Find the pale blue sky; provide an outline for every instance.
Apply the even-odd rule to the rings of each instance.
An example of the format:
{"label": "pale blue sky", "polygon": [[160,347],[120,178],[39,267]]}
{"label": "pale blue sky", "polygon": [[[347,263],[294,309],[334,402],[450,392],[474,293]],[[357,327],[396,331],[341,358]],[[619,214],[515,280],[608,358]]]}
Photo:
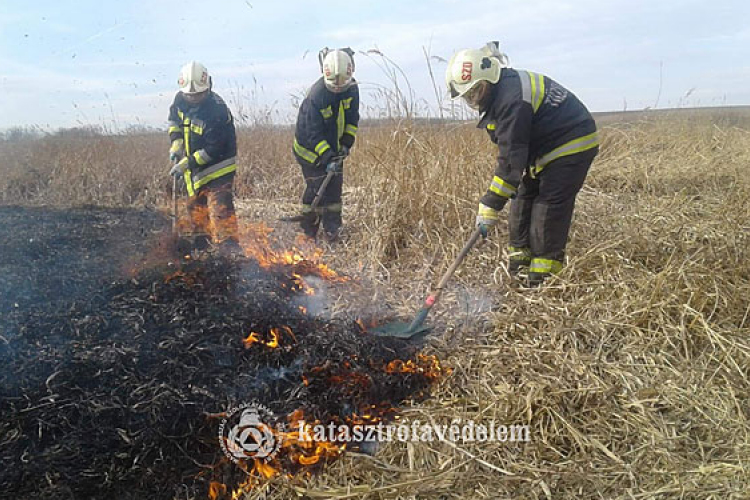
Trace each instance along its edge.
{"label": "pale blue sky", "polygon": [[[377,48],[403,68],[418,97],[436,106],[422,47],[446,59],[457,49],[482,46],[487,40],[500,40],[514,67],[545,73],[575,92],[593,111],[640,109],[656,105],[662,68],[662,88],[657,107],[750,104],[750,2],[743,0],[439,0],[422,2],[335,0],[299,1],[230,0],[216,1],[168,0],[102,1],[0,0],[0,129],[33,124],[46,128],[99,124],[116,130],[132,124],[163,126],[174,93],[179,66],[192,59],[205,63],[213,77],[215,90],[238,112],[238,104],[272,106],[278,119],[293,119],[292,95],[299,95],[318,77],[317,52],[321,47],[350,46],[359,52]],[[358,54],[356,76],[362,83],[364,104],[377,104],[372,90],[389,82],[374,61]],[[442,91],[445,63],[433,62]]]}

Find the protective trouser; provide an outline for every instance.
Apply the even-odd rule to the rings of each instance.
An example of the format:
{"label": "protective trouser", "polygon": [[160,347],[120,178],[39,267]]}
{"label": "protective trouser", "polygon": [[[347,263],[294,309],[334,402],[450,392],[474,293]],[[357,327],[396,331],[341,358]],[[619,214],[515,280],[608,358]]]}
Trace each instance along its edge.
{"label": "protective trouser", "polygon": [[220,179],[200,188],[193,196],[188,198],[187,207],[191,223],[191,235],[194,239],[197,250],[207,246],[211,239],[216,244],[230,243],[234,245],[238,244],[238,226],[233,199],[233,176],[226,180]]}
{"label": "protective trouser", "polygon": [[306,182],[306,187],[302,199],[302,210],[304,216],[300,224],[307,237],[315,238],[322,220],[324,230],[330,238],[336,238],[342,225],[342,204],[343,172],[337,172],[330,181],[315,211],[312,210],[311,205],[326,176],[325,168],[307,163],[299,162]]}
{"label": "protective trouser", "polygon": [[520,264],[529,264],[529,276],[531,281],[532,275],[543,276],[558,272],[562,269],[565,249],[567,242],[577,194],[582,187],[590,167],[598,151],[598,147],[586,151],[554,160],[533,178],[527,171],[511,204],[509,219],[509,253],[512,267],[516,267]]}

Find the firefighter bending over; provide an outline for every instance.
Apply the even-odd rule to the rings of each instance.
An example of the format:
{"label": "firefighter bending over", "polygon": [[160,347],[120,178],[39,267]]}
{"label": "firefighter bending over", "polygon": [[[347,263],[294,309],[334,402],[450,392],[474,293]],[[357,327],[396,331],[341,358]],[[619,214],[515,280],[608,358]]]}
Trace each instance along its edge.
{"label": "firefighter bending over", "polygon": [[486,193],[480,200],[477,224],[486,236],[487,228],[498,222],[500,212],[508,200],[512,200],[509,217],[509,272],[516,277],[528,268],[529,286],[538,286],[550,275],[561,270],[576,198],[598,151],[599,142],[595,122],[587,109],[575,95],[547,76],[509,67],[507,57],[501,53],[497,42],[490,42],[484,48],[461,50],[454,55],[448,65],[446,83],[452,98],[463,97],[468,105],[482,114],[478,127],[486,130],[499,149],[494,177]]}

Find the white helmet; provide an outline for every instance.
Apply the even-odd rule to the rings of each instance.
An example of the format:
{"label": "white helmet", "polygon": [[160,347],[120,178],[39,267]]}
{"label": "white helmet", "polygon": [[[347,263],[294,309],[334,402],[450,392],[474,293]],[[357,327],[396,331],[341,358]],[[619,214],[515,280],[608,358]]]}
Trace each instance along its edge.
{"label": "white helmet", "polygon": [[195,61],[191,61],[182,67],[180,73],[178,80],[178,84],[182,93],[188,95],[198,94],[209,90],[211,86],[211,80],[207,68],[202,64]]}
{"label": "white helmet", "polygon": [[480,49],[466,49],[458,52],[450,59],[446,72],[446,85],[450,94],[453,99],[463,96],[480,81],[487,81],[493,84],[499,81],[503,67],[508,67],[509,63],[508,56],[500,52],[498,42],[490,42]]}
{"label": "white helmet", "polygon": [[354,70],[353,52],[350,48],[330,50],[325,48],[319,52],[319,60],[326,87],[332,92],[339,93],[348,89],[354,82],[353,76]]}

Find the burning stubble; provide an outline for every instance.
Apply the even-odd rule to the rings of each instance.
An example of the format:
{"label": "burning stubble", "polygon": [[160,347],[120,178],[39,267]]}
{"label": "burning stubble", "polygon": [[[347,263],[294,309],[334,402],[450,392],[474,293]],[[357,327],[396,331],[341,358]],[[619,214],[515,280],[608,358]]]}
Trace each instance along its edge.
{"label": "burning stubble", "polygon": [[[232,498],[275,475],[314,472],[351,447],[323,441],[306,442],[295,439],[294,430],[299,423],[349,425],[390,420],[403,400],[424,398],[446,371],[435,358],[419,355],[415,346],[371,336],[351,319],[330,320],[309,313],[325,306],[324,285],[348,286],[348,281],[320,262],[318,254],[296,249],[273,249],[269,230],[244,228],[245,255],[234,259],[206,255],[197,259],[176,259],[154,266],[158,259],[144,258],[128,278],[94,281],[108,283],[93,294],[60,299],[59,307],[50,308],[44,303],[28,304],[22,314],[11,315],[8,330],[16,333],[0,345],[4,363],[0,409],[6,438],[0,448],[0,488],[17,497],[39,496],[53,497],[67,491],[78,497],[117,496],[170,497],[187,488],[194,495]],[[222,458],[216,433],[221,415],[234,405],[259,400],[276,415],[282,447],[272,461],[244,460],[237,465]],[[116,217],[127,218],[125,210]]]}

